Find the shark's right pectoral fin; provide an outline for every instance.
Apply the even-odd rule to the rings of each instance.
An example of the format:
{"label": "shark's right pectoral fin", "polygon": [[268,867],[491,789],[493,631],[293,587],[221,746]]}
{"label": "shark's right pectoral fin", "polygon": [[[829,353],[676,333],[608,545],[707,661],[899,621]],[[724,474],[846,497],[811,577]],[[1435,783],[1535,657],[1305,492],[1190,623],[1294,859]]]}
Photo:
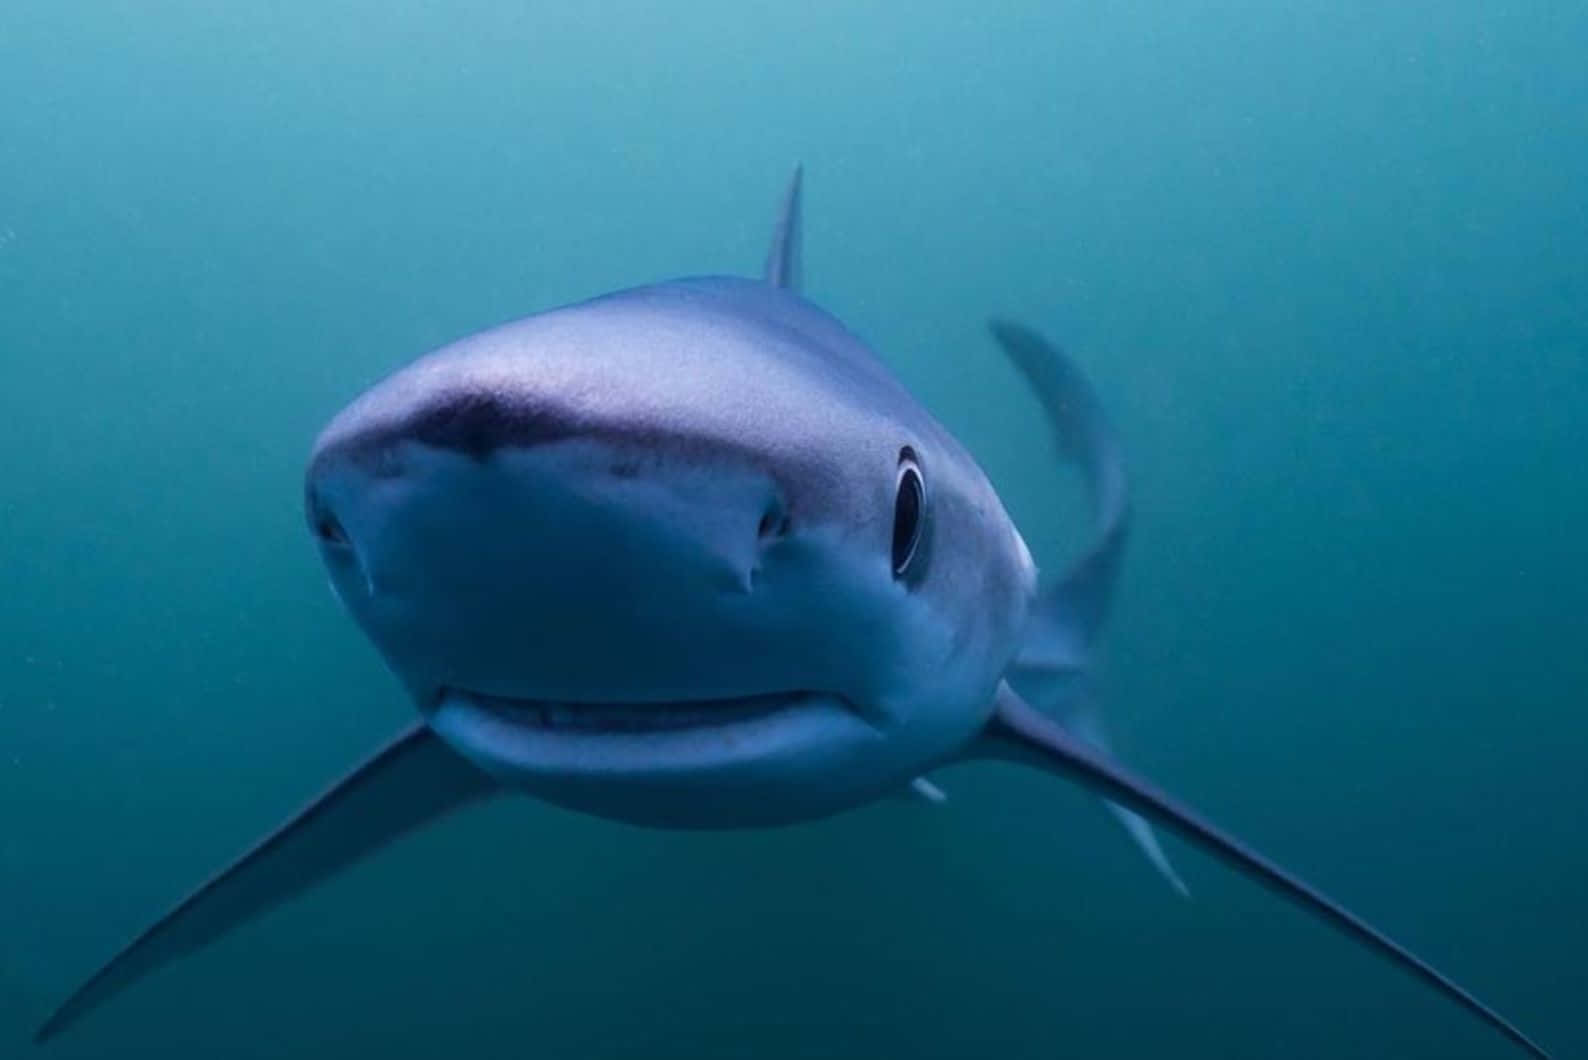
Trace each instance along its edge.
{"label": "shark's right pectoral fin", "polygon": [[45,1042],[148,973],[202,947],[260,913],[308,889],[399,836],[447,812],[500,790],[489,777],[445,746],[424,724],[416,724],[396,737],[238,859],[210,879],[135,938],[70,996],[38,1030],[34,1041]]}
{"label": "shark's right pectoral fin", "polygon": [[1296,875],[1256,851],[1140,777],[1135,776],[1104,753],[1025,702],[1019,694],[1005,683],[999,690],[995,714],[975,755],[1018,761],[1074,780],[1108,799],[1180,833],[1185,838],[1308,911],[1423,981],[1541,1060],[1550,1060],[1546,1052],[1504,1017],[1421,958]]}

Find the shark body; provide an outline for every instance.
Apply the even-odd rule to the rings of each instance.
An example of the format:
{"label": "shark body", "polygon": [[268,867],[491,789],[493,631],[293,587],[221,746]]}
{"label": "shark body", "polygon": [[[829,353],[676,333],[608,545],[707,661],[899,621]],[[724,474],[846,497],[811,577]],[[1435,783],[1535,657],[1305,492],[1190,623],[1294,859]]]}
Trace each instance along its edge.
{"label": "shark body", "polygon": [[842,323],[799,296],[800,180],[795,173],[761,281],[706,276],[623,291],[481,332],[427,355],[370,389],[334,418],[316,442],[305,480],[305,510],[338,596],[413,698],[419,718],[287,822],[157,920],[80,987],[37,1032],[46,1041],[140,978],[419,827],[472,802],[518,791],[582,812],[662,828],[767,827],[834,814],[904,790],[941,800],[926,774],[950,762],[1011,760],[1070,778],[1101,794],[1160,874],[1185,891],[1145,818],[1167,826],[1405,968],[1536,1056],[1547,1055],[1504,1018],[1385,935],[1110,758],[1085,680],[1093,641],[1105,617],[1128,535],[1129,497],[1119,449],[1095,396],[1073,363],[1034,331],[1001,322],[992,331],[1042,402],[1058,452],[1080,470],[1092,501],[1093,537],[1079,560],[1047,583],[979,465]]}

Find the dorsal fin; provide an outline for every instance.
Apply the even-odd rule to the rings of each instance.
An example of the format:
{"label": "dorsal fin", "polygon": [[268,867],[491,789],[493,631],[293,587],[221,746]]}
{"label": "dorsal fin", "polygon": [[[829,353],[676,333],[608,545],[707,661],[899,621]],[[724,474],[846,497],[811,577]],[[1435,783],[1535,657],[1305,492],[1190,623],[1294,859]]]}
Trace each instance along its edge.
{"label": "dorsal fin", "polygon": [[788,187],[781,213],[774,231],[764,270],[764,279],[769,285],[798,293],[801,288],[802,244],[801,196],[803,167],[797,164]]}

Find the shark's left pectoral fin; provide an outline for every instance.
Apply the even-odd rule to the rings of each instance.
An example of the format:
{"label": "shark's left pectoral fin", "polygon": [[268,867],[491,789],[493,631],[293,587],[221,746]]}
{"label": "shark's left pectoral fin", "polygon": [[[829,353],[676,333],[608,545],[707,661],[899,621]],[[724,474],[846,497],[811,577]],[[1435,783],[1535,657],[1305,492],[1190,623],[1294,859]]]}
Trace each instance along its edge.
{"label": "shark's left pectoral fin", "polygon": [[1403,968],[1485,1022],[1536,1057],[1548,1060],[1548,1054],[1506,1019],[1421,958],[1292,873],[1262,855],[1140,777],[1135,776],[1104,753],[1026,703],[1012,688],[1001,685],[994,714],[977,754],[1016,761],[1067,777],[1169,828]]}
{"label": "shark's left pectoral fin", "polygon": [[251,918],[304,891],[403,834],[451,810],[499,790],[494,781],[441,743],[424,724],[416,724],[396,737],[230,865],[207,881],[134,939],[71,995],[35,1033],[37,1043],[51,1038],[143,976],[211,942]]}

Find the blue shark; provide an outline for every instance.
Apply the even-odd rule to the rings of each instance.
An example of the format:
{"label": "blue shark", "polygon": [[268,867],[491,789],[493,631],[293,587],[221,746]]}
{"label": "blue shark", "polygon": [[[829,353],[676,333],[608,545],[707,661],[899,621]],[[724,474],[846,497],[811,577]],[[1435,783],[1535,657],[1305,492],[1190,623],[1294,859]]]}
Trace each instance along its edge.
{"label": "blue shark", "polygon": [[1147,858],[1176,890],[1186,891],[1147,820],[1168,828],[1390,960],[1539,1058],[1548,1055],[1506,1019],[1387,935],[1118,762],[1106,748],[1089,673],[1129,536],[1130,494],[1119,446],[1095,393],[1072,361],[1033,329],[997,320],[990,330],[1040,401],[1058,457],[1077,468],[1090,499],[1090,539],[1078,558],[1047,579],[975,458],[908,392],[864,341],[800,294],[801,184],[795,171],[761,278],[693,277],[617,292],[476,333],[424,356],[367,390],[331,420],[315,443],[305,476],[305,515],[338,597],[412,699],[418,717],[312,802],[144,930],[70,996],[36,1033],[44,1042],[132,984],[420,827],[480,801],[518,792],[591,815],[665,829],[763,828],[826,817],[910,790],[933,802],[944,797],[928,775],[952,762],[1008,761],[1064,777],[1101,795]]}

